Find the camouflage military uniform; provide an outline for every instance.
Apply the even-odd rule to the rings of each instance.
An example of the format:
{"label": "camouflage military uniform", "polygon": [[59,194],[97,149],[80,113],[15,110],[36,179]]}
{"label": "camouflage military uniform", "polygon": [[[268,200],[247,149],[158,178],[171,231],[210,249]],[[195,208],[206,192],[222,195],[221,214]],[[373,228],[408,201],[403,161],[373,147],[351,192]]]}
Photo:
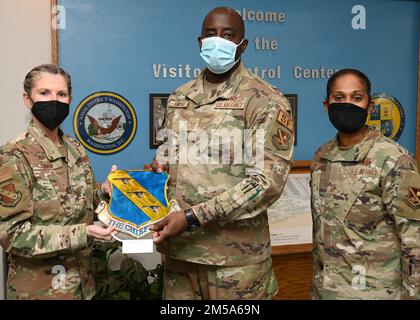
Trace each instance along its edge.
{"label": "camouflage military uniform", "polygon": [[94,294],[94,280],[90,271],[89,260],[90,251],[85,226],[93,222],[94,178],[89,160],[82,146],[72,138],[62,135],[65,148],[59,150],[49,138],[48,139],[32,120],[25,135],[3,146],[0,151],[0,242],[8,257],[7,299],[90,299]]}
{"label": "camouflage military uniform", "polygon": [[[168,129],[180,136],[179,123],[185,120],[189,136],[187,145],[189,149],[195,142],[194,133],[200,131],[209,137],[209,145],[216,132],[226,136],[237,130],[250,129],[243,142],[253,140],[252,151],[256,151],[255,141],[258,131],[264,133],[262,145],[263,165],[259,167],[254,163],[236,163],[232,148],[228,149],[230,154],[224,162],[215,164],[208,160],[197,163],[184,163],[178,158],[183,156],[181,143],[175,146],[180,152],[176,163],[169,163],[169,173],[171,177],[169,195],[177,200],[183,209],[192,208],[202,226],[167,241],[158,250],[168,254],[165,272],[165,286],[166,298],[202,298],[207,296],[199,292],[214,292],[218,287],[219,293],[210,294],[210,298],[250,299],[261,298],[269,299],[276,294],[278,287],[271,266],[271,250],[267,214],[267,207],[279,198],[286,181],[293,152],[294,130],[290,107],[287,100],[282,93],[250,72],[241,65],[233,72],[230,79],[208,92],[204,92],[204,79],[206,70],[196,79],[177,89],[168,99],[164,128]],[[161,163],[167,164],[168,146],[164,143],[157,151],[156,159]],[[208,282],[209,290],[205,288],[194,290],[195,285],[188,285],[197,279],[197,275],[202,283]],[[230,146],[228,142],[219,145],[216,153]],[[198,272],[204,266],[208,266],[205,272]],[[209,147],[208,157],[212,158],[211,152]],[[190,288],[181,288],[183,283]],[[241,152],[244,145],[239,144]],[[223,292],[230,289],[231,293]],[[179,270],[185,271],[180,275]]]}
{"label": "camouflage military uniform", "polygon": [[420,298],[419,288],[420,284],[420,178],[415,163],[406,150],[395,142],[381,135],[378,130],[370,129],[366,138],[355,146],[345,149],[340,149],[336,140],[325,144],[316,152],[311,170],[312,208],[314,229],[313,238],[314,269],[312,295],[313,299],[397,299]]}

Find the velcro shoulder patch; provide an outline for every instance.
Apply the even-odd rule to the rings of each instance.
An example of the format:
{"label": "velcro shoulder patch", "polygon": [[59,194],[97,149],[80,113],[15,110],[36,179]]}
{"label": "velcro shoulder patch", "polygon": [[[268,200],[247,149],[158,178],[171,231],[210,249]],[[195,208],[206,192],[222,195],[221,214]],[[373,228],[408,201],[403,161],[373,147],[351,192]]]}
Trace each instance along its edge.
{"label": "velcro shoulder patch", "polygon": [[409,219],[416,220],[420,221],[420,176],[418,172],[413,171],[410,171],[402,173],[401,178],[401,185],[398,196],[399,207],[396,213],[398,216]]}
{"label": "velcro shoulder patch", "polygon": [[294,130],[294,122],[292,116],[288,115],[285,111],[281,110],[280,109],[277,118],[277,122],[284,126],[286,128],[291,132],[295,131]]}
{"label": "velcro shoulder patch", "polygon": [[265,137],[265,148],[272,153],[285,159],[286,160],[291,160],[293,152],[294,146],[294,125],[292,116],[288,112],[282,108],[278,108],[273,119],[272,120]]}
{"label": "velcro shoulder patch", "polygon": [[30,194],[30,190],[19,173],[14,170],[13,166],[5,166],[0,169],[0,218],[3,219],[7,218],[25,209],[29,208],[32,204],[32,198]]}

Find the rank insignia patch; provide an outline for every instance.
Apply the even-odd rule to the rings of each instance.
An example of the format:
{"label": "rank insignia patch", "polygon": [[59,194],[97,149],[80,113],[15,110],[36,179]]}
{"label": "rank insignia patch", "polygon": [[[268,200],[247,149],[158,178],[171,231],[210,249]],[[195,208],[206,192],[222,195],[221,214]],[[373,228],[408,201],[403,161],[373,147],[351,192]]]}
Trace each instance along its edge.
{"label": "rank insignia patch", "polygon": [[281,110],[280,110],[277,118],[277,122],[281,124],[292,132],[293,132],[294,128],[293,118]]}
{"label": "rank insignia patch", "polygon": [[419,209],[420,207],[420,188],[408,187],[408,194],[405,200],[408,205],[412,208],[415,209]]}

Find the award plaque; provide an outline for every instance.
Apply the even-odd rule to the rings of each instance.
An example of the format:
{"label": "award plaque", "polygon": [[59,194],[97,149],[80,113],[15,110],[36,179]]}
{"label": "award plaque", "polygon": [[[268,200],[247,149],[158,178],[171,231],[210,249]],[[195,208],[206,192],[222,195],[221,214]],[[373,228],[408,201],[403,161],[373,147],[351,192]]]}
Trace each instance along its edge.
{"label": "award plaque", "polygon": [[131,171],[117,170],[107,175],[111,185],[111,197],[109,203],[101,201],[96,210],[99,220],[103,223],[114,228],[120,232],[127,234],[134,238],[139,239],[150,232],[148,226],[162,219],[171,211],[179,209],[175,200],[168,202],[167,193],[167,187],[169,176],[166,172],[158,174],[152,171]]}

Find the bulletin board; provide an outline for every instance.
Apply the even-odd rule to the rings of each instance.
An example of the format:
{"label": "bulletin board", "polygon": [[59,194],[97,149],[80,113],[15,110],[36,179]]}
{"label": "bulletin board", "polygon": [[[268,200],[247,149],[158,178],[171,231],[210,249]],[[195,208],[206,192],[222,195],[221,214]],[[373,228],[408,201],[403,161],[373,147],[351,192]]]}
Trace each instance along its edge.
{"label": "bulletin board", "polygon": [[[205,2],[189,0],[169,1],[101,0],[58,0],[58,9],[54,16],[59,25],[52,34],[56,49],[54,59],[73,76],[73,101],[71,105],[71,115],[75,114],[77,107],[91,94],[104,91],[116,93],[131,104],[135,111],[137,130],[133,139],[128,146],[116,153],[104,154],[88,151],[98,180],[102,180],[112,164],[117,163],[122,168],[132,169],[141,168],[153,158],[155,150],[151,145],[150,94],[157,93],[169,94],[177,87],[193,79],[203,67],[197,42],[203,17],[214,7],[227,5],[237,10],[245,20],[246,37],[249,41],[248,49],[243,55],[243,65],[280,89],[283,93],[297,95],[297,143],[294,157],[297,164],[310,160],[318,147],[334,137],[335,131],[322,107],[328,77],[336,70],[349,67],[359,69],[368,75],[372,83],[372,93],[385,93],[397,99],[404,109],[405,117],[404,130],[397,141],[414,154],[420,149],[420,130],[418,126],[420,105],[417,98],[419,90],[419,19],[420,5],[418,1],[372,0],[350,1],[320,0],[272,1],[209,1]],[[63,125],[64,131],[75,136],[73,118],[69,117]]]}

